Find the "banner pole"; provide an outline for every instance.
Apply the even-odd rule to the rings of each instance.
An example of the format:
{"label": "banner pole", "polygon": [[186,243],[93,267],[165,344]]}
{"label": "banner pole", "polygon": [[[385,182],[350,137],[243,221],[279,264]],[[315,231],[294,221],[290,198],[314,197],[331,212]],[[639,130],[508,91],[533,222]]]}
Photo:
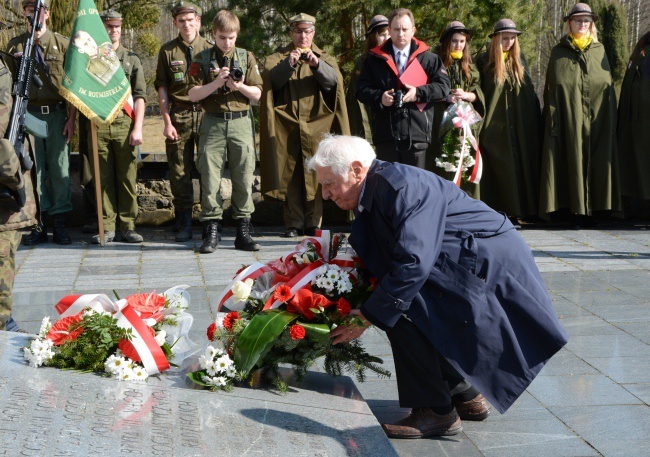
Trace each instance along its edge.
{"label": "banner pole", "polygon": [[105,245],[105,237],[103,219],[103,210],[101,194],[101,178],[99,168],[98,146],[97,141],[97,127],[95,122],[91,122],[91,129],[94,170],[94,179],[95,185],[96,203],[98,222],[98,227],[100,240],[100,244],[103,248]]}

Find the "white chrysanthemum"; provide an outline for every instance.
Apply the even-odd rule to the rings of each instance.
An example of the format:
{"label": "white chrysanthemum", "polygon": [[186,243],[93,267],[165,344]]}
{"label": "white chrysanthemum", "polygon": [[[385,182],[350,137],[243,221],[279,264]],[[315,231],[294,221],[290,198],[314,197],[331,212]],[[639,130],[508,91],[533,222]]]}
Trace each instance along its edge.
{"label": "white chrysanthemum", "polygon": [[246,301],[250,295],[254,281],[254,280],[249,278],[244,281],[236,281],[231,290],[233,294],[233,299],[235,303],[239,302]]}
{"label": "white chrysanthemum", "polygon": [[132,371],[133,371],[133,379],[137,381],[143,381],[147,379],[148,378],[148,374],[146,370],[142,367],[138,365],[136,365]]}
{"label": "white chrysanthemum", "polygon": [[128,364],[125,358],[113,354],[106,360],[104,366],[105,366],[105,370],[111,374],[116,375],[120,374],[124,369],[128,367]]}
{"label": "white chrysanthemum", "polygon": [[225,374],[228,378],[234,378],[236,374],[236,369],[234,365],[229,365],[231,366],[227,367]]}
{"label": "white chrysanthemum", "polygon": [[49,317],[44,317],[46,318],[43,318],[39,332],[39,337],[44,338],[47,334],[51,328],[52,324]]}
{"label": "white chrysanthemum", "polygon": [[134,380],[135,376],[133,369],[130,368],[126,368],[121,371],[119,375],[119,379],[123,381]]}
{"label": "white chrysanthemum", "polygon": [[206,372],[211,376],[215,376],[218,372],[218,366],[216,362],[212,360],[210,360],[206,362],[205,367]]}
{"label": "white chrysanthemum", "polygon": [[204,355],[201,355],[199,358],[199,362],[201,369],[205,369],[206,367],[207,362],[212,360],[212,358],[208,358]]}
{"label": "white chrysanthemum", "polygon": [[320,267],[319,268],[317,271],[318,275],[322,275],[326,273],[328,269],[327,266],[328,265],[324,265]]}
{"label": "white chrysanthemum", "polygon": [[166,332],[164,330],[160,330],[160,331],[156,333],[155,338],[156,343],[160,346],[163,346],[165,343],[166,336]]}
{"label": "white chrysanthemum", "polygon": [[205,375],[201,377],[201,378],[203,382],[209,385],[214,385],[213,381],[212,380],[213,378],[209,376],[205,376]]}
{"label": "white chrysanthemum", "polygon": [[225,386],[227,383],[227,378],[222,376],[214,378],[215,385],[220,386]]}
{"label": "white chrysanthemum", "polygon": [[229,367],[233,364],[233,362],[228,355],[224,355],[220,357],[215,361],[215,364],[218,372],[223,372]]}
{"label": "white chrysanthemum", "polygon": [[207,359],[211,360],[222,355],[224,351],[220,349],[212,346],[207,346],[205,353],[206,360]]}

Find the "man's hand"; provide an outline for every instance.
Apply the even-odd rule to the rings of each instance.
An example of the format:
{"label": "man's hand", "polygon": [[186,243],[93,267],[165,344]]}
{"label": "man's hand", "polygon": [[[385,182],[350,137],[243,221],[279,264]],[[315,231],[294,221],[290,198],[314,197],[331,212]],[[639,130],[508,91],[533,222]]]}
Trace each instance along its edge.
{"label": "man's hand", "polygon": [[75,119],[74,117],[70,117],[66,122],[63,129],[62,134],[62,135],[66,137],[66,143],[70,142],[74,134],[75,128]]}
{"label": "man's hand", "polygon": [[239,91],[242,87],[244,85],[243,81],[243,77],[241,80],[237,81],[231,78],[229,78],[226,83],[226,86],[230,89],[235,91]]}
{"label": "man's hand", "polygon": [[317,68],[319,65],[319,60],[317,56],[310,50],[309,49],[306,53],[308,58],[307,62],[309,66],[313,68]]}
{"label": "man's hand", "polygon": [[131,133],[129,139],[129,144],[134,147],[140,145],[143,141],[143,137],[142,130],[134,127],[134,128]]}
{"label": "man's hand", "polygon": [[289,62],[292,67],[295,67],[299,61],[302,52],[301,50],[296,48],[289,55]]}
{"label": "man's hand", "polygon": [[224,86],[230,78],[230,70],[227,66],[222,68],[214,71],[218,72],[216,79],[214,80],[218,82],[217,86],[220,87]]}
{"label": "man's hand", "polygon": [[350,323],[340,325],[330,332],[330,338],[334,340],[331,342],[334,344],[344,343],[360,337],[367,328],[371,325],[362,315],[359,310],[352,310],[350,314],[353,315],[362,321],[362,325],[360,325],[356,319]]}
{"label": "man's hand", "polygon": [[417,89],[416,87],[405,84],[404,85],[404,86],[407,90],[403,97],[403,103],[406,103],[413,102],[417,101],[417,97],[416,93]]}
{"label": "man's hand", "polygon": [[388,107],[393,105],[394,103],[393,92],[394,94],[394,89],[390,89],[392,90],[387,91],[382,94],[381,102],[383,105]]}
{"label": "man's hand", "polygon": [[170,123],[169,125],[165,125],[164,128],[163,134],[166,138],[170,140],[175,141],[178,139],[178,134],[174,126]]}

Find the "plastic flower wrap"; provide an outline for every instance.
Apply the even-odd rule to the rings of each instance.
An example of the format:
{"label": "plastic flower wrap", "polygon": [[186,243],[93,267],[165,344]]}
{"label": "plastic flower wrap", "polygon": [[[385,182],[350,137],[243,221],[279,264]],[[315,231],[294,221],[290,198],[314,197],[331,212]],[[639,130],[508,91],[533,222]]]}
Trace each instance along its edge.
{"label": "plastic flower wrap", "polygon": [[[461,101],[449,106],[444,113],[440,128],[440,134],[443,139],[441,156],[436,158],[436,165],[446,171],[455,173],[453,181],[458,187],[464,179],[477,185],[482,175],[482,161],[479,146],[472,130],[482,119],[479,113],[475,111],[470,103],[466,101]],[[475,149],[475,159],[471,155],[471,149]],[[468,172],[471,167],[471,173]]]}

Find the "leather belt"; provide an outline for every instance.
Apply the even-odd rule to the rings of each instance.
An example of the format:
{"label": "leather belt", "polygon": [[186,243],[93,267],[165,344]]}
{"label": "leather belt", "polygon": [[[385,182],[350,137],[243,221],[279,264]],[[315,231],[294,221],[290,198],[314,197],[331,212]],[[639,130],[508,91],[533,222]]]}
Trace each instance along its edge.
{"label": "leather belt", "polygon": [[190,111],[197,112],[201,110],[201,104],[197,103],[187,102],[178,101],[174,101],[173,103],[172,101],[172,109],[181,110],[186,110]]}
{"label": "leather belt", "polygon": [[212,117],[229,121],[230,120],[238,119],[242,117],[244,117],[248,115],[248,111],[231,112],[229,111],[230,112],[214,113],[206,112],[205,114],[211,117]]}
{"label": "leather belt", "polygon": [[34,113],[47,114],[61,110],[65,110],[65,103],[61,102],[53,105],[41,105],[43,106],[29,105],[27,106],[27,110]]}

